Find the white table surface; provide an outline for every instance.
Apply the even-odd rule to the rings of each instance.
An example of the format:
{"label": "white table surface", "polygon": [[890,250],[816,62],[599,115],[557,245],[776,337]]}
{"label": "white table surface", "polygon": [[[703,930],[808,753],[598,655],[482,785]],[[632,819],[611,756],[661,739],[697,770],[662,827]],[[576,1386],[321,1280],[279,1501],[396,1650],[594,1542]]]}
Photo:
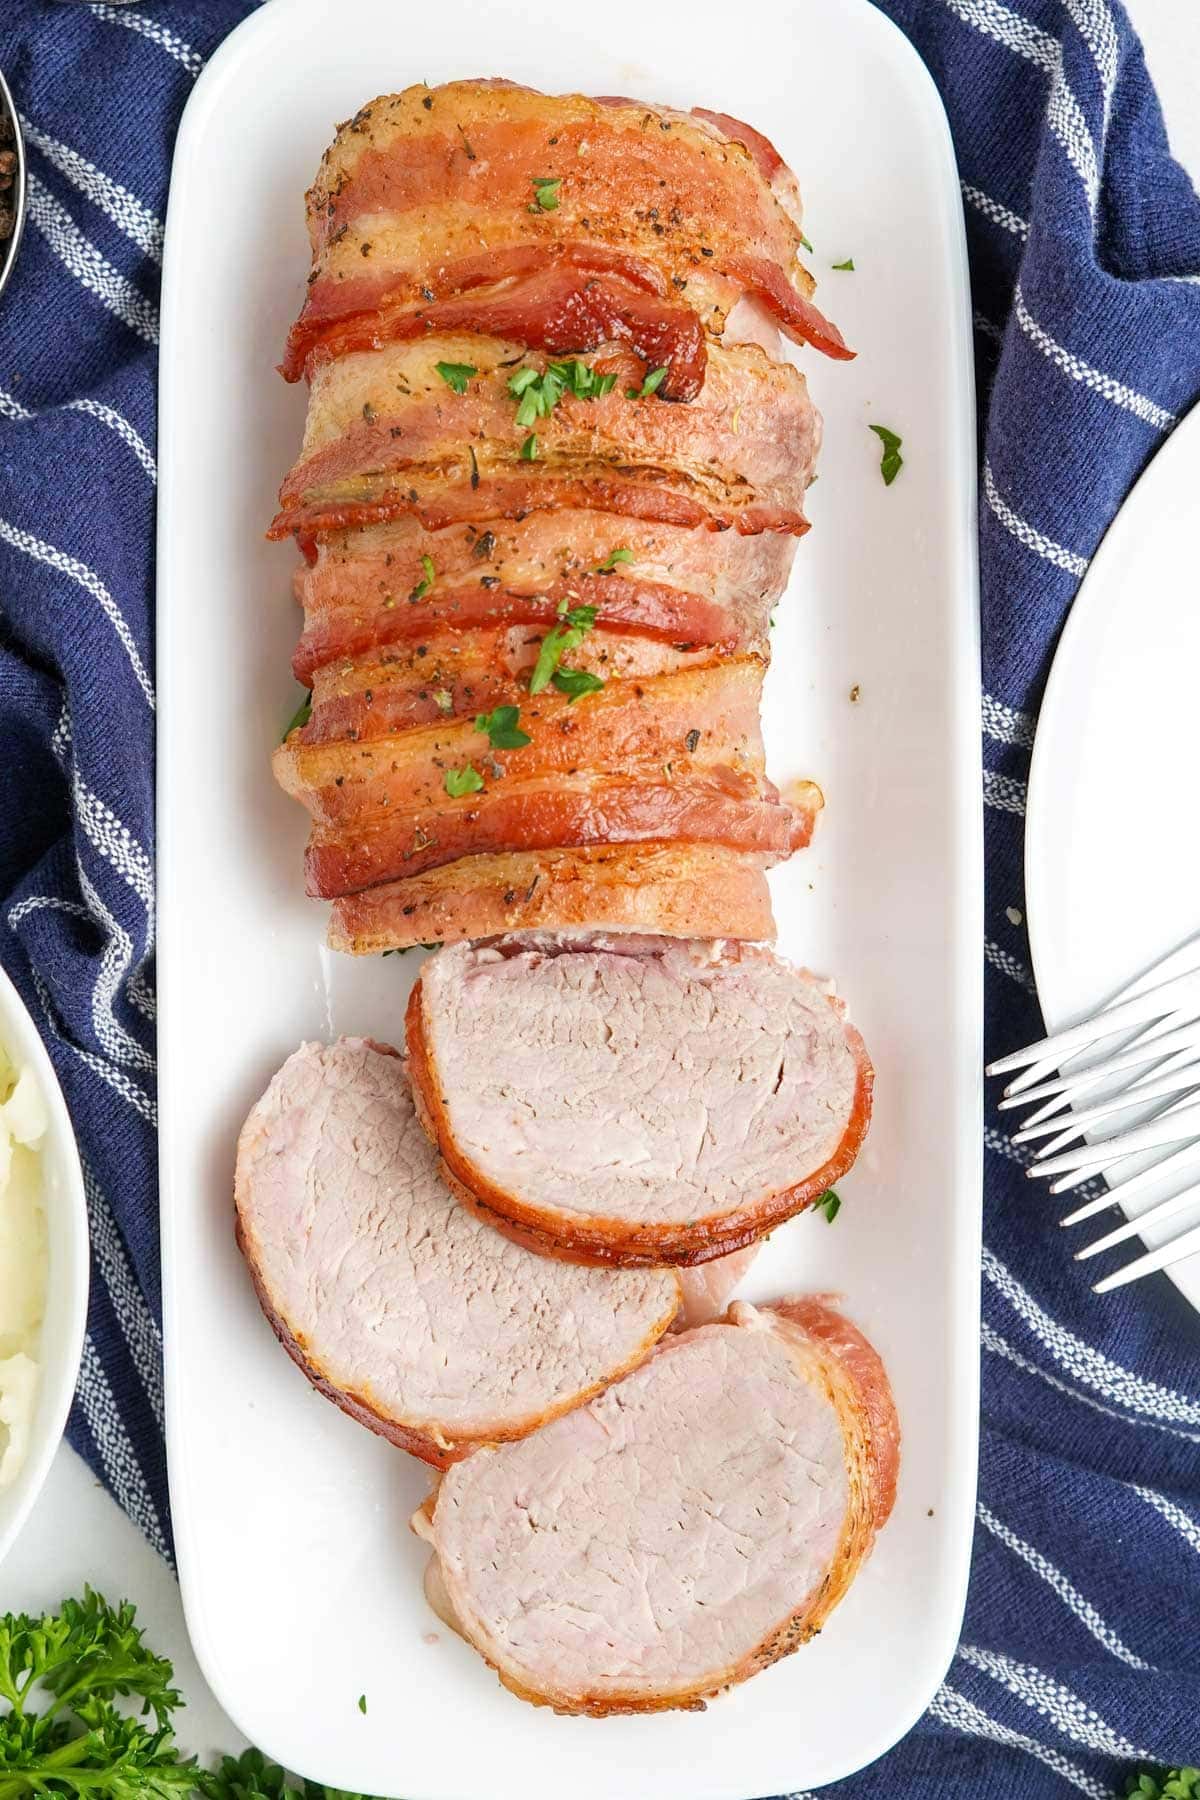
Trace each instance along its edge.
{"label": "white table surface", "polygon": [[[244,1742],[206,1687],[190,1650],[174,1577],[75,1454],[64,1443],[32,1517],[0,1572],[0,1605],[4,1610],[54,1607],[63,1596],[80,1592],[87,1581],[113,1599],[128,1598],[136,1603],[151,1643],[174,1660],[178,1684],[187,1699],[186,1713],[180,1716],[180,1737],[186,1749],[201,1753],[241,1747]],[[1193,0],[1126,0],[1127,9],[1145,44],[1148,65],[1158,87],[1174,152],[1200,184],[1200,109],[1194,101],[1200,90],[1200,15]]]}

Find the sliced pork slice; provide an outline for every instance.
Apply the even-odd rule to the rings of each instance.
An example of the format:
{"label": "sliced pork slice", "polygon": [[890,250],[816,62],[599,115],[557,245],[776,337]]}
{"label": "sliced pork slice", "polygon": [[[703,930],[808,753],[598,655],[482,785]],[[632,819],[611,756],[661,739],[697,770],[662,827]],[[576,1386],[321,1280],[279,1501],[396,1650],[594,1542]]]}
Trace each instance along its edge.
{"label": "sliced pork slice", "polygon": [[338,898],[332,908],[328,941],[337,950],[363,955],[428,943],[450,943],[517,931],[599,927],[690,937],[696,934],[764,940],[774,936],[774,919],[761,859],[714,845],[649,843],[470,856],[414,876]]}
{"label": "sliced pork slice", "polygon": [[476,715],[398,731],[391,735],[309,744],[293,733],[273,757],[280,785],[309,809],[315,823],[306,860],[310,894],[333,897],[420,873],[463,856],[634,842],[708,842],[778,860],[809,841],[820,807],[820,793],[809,784],[784,804],[765,775],[758,706],[763,670],[756,658],[610,683],[578,703],[551,688],[520,701],[518,724],[529,743],[498,749]]}
{"label": "sliced pork slice", "polygon": [[766,654],[770,611],[785,589],[796,541],[785,535],[702,532],[566,507],[531,513],[524,520],[426,530],[413,517],[326,537],[312,547],[313,561],[299,569],[294,586],[304,613],[304,632],[292,664],[298,680],[310,687],[315,670],[339,661],[402,646],[414,650],[435,630],[529,626],[536,630],[554,622],[558,604],[594,606],[597,633],[637,633],[685,651],[694,647]]}
{"label": "sliced pork slice", "polygon": [[714,1321],[724,1313],[734,1293],[758,1255],[762,1242],[756,1241],[744,1248],[705,1263],[678,1269],[682,1294],[682,1304],[673,1329],[679,1331],[691,1329]]}
{"label": "sliced pork slice", "polygon": [[887,1378],[878,1356],[853,1325],[841,1329],[824,1300],[799,1299],[759,1309],[735,1302],[726,1319],[666,1341],[638,1370],[594,1401],[521,1443],[484,1451],[448,1472],[413,1527],[433,1545],[436,1593],[458,1630],[518,1696],[564,1713],[605,1714],[703,1708],[704,1702],[798,1648],[816,1633],[851,1586],[891,1508],[900,1431]]}
{"label": "sliced pork slice", "polygon": [[685,398],[699,348],[679,314],[689,311],[715,334],[742,293],[755,294],[771,308],[789,335],[839,357],[852,353],[810,300],[815,283],[797,259],[802,240],[796,180],[762,134],[721,113],[675,111],[634,100],[542,95],[506,82],[465,81],[380,97],[340,128],[307,198],[313,267],[303,311],[290,337],[283,372],[296,379],[315,350],[354,342],[354,332],[384,337],[466,320],[462,308],[474,300],[482,330],[495,320],[530,344],[583,350],[619,334],[644,361],[671,364],[675,392]]}
{"label": "sliced pork slice", "polygon": [[480,1222],[453,1201],[439,1175],[435,1156],[416,1119],[401,1057],[364,1039],[342,1039],[329,1046],[309,1042],[288,1059],[248,1118],[239,1141],[236,1180],[237,1235],[264,1311],[281,1342],[312,1383],[355,1419],[440,1468],[480,1445],[519,1437],[580,1403],[636,1364],[667,1328],[678,1306],[678,1283],[666,1270],[611,1275],[537,1257]]}
{"label": "sliced pork slice", "polygon": [[[771,361],[758,343],[712,349],[700,395],[687,406],[640,393],[636,372],[621,355],[596,357],[591,368],[616,380],[608,393],[590,400],[565,392],[547,417],[518,422],[519,404],[508,386],[516,364],[541,374],[545,358],[527,356],[511,340],[432,335],[367,353],[347,353],[314,369],[302,454],[280,489],[281,510],[268,535],[312,534],[411,515],[429,530],[559,507],[586,508],[679,526],[802,534],[807,528],[803,505],[819,446],[820,425],[803,377],[793,365]],[[450,388],[437,365],[475,369],[461,393]]]}
{"label": "sliced pork slice", "polygon": [[583,1260],[616,1264],[701,1263],[743,1247],[814,1200],[853,1164],[869,1124],[873,1074],[863,1041],[826,985],[760,946],[633,936],[532,935],[443,949],[425,965],[408,1004],[408,1041],[418,1106],[462,1198],[527,1243]]}

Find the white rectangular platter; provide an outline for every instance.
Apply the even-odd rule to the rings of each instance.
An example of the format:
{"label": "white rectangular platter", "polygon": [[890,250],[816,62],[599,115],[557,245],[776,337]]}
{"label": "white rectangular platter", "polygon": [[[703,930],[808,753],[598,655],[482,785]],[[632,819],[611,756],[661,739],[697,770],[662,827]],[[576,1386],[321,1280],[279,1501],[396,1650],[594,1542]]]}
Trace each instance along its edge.
{"label": "white rectangular platter", "polygon": [[[293,1769],[343,1787],[413,1800],[737,1800],[813,1787],[867,1764],[910,1728],[935,1690],[953,1653],[965,1595],[976,1466],[982,915],[974,441],[967,279],[954,156],[934,86],[909,46],[865,0],[758,0],[750,27],[710,0],[657,8],[632,0],[579,11],[550,0],[398,7],[389,0],[273,0],[235,32],[199,80],[179,133],[168,225],[163,317],[159,570],[162,1195],[171,1489],[184,1601],[197,1656],[219,1699],[250,1738]],[[750,1299],[803,1288],[837,1289],[888,1360],[906,1439],[898,1507],[873,1557],[818,1641],[700,1713],[588,1722],[523,1705],[424,1608],[421,1550],[405,1522],[428,1488],[425,1468],[361,1429],[315,1394],[279,1349],[259,1312],[233,1242],[231,1184],[236,1130],[274,1069],[303,1038],[352,1032],[400,1043],[404,1001],[421,954],[353,962],[323,948],[324,909],[302,896],[303,813],[273,786],[267,759],[299,697],[287,671],[298,622],[290,591],[294,552],[262,538],[301,432],[303,397],[273,372],[309,266],[301,200],[335,124],[380,90],[497,73],[552,91],[616,92],[731,111],[770,135],[800,176],[822,303],[861,353],[851,365],[802,359],[826,423],[826,447],[791,590],[779,607],[766,716],[774,779],[817,778],[829,802],[815,847],[773,878],[783,951],[839,981],[878,1065],[876,1122],[834,1227],[815,1214],[774,1233],[745,1288]],[[903,434],[904,471],[885,489],[871,419]]]}

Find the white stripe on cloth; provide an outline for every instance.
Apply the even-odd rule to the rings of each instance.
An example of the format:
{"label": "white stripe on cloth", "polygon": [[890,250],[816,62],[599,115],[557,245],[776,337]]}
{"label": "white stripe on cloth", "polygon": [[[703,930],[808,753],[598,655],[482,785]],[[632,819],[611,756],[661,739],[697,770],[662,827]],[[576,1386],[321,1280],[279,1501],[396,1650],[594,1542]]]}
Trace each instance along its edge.
{"label": "white stripe on cloth", "polygon": [[996,0],[942,0],[945,5],[965,23],[1044,70],[1050,77],[1051,89],[1047,107],[1047,123],[1083,183],[1090,212],[1094,212],[1099,190],[1099,172],[1095,146],[1080,104],[1066,80],[1062,64],[1062,49],[1058,40]]}
{"label": "white stripe on cloth", "polygon": [[981,1325],[981,1343],[984,1349],[999,1356],[1023,1372],[1033,1375],[1064,1396],[1108,1418],[1136,1429],[1153,1429],[1193,1443],[1200,1443],[1200,1433],[1190,1432],[1151,1418],[1133,1418],[1105,1405],[1066,1383],[1020,1354],[984,1320]]}
{"label": "white stripe on cloth", "polygon": [[1117,1659],[1138,1670],[1147,1671],[1153,1667],[1131,1650],[1062,1572],[1038,1550],[1004,1524],[982,1501],[977,1504],[977,1515],[983,1525],[1040,1577],[1093,1637]]}
{"label": "white stripe on cloth", "polygon": [[159,330],[157,308],[135,285],[118,272],[84,235],[66,209],[31,172],[26,179],[29,217],[68,272],[115,316],[147,342],[157,345]]}
{"label": "white stripe on cloth", "polygon": [[94,3],[88,8],[97,18],[109,23],[120,25],[142,36],[162,49],[196,77],[203,66],[203,57],[174,32],[142,14],[101,3]]}
{"label": "white stripe on cloth", "polygon": [[81,1157],[92,1249],[119,1324],[156,1421],[162,1428],[164,1416],[161,1333],[134,1276],[120,1231],[107,1199],[86,1159]]}
{"label": "white stripe on cloth", "polygon": [[984,946],[985,959],[988,963],[1031,994],[1036,992],[1036,987],[1031,971],[1013,955],[989,939],[985,939]]}
{"label": "white stripe on cloth", "polygon": [[170,1553],[163,1528],[135,1451],[122,1420],[95,1344],[90,1335],[85,1337],[76,1394],[108,1480],[123,1510],[130,1516],[159,1554],[169,1561]]}
{"label": "white stripe on cloth", "polygon": [[1028,238],[1030,228],[1026,220],[1006,206],[976,187],[960,180],[961,191],[968,203],[991,221],[1022,240]]}
{"label": "white stripe on cloth", "polygon": [[[70,770],[75,807],[86,834],[93,845],[142,900],[148,913],[147,956],[154,939],[155,881],[152,861],[138,841],[112,810],[81,778],[72,760]],[[52,739],[52,749],[58,760],[66,766],[72,743],[72,728],[68,702],[64,700]]]}
{"label": "white stripe on cloth", "polygon": [[1117,78],[1119,58],[1119,39],[1110,8],[1101,0],[1065,0],[1066,8],[1091,54],[1101,77],[1104,107],[1104,131],[1106,135]]}
{"label": "white stripe on cloth", "polygon": [[131,632],[115,599],[97,574],[78,559],[0,518],[0,540],[47,566],[69,577],[98,602],[124,648],[138,682],[151,709],[155,707],[154,691]]}
{"label": "white stripe on cloth", "polygon": [[1165,431],[1176,424],[1176,415],[1149,398],[1106,373],[1095,368],[1058,343],[1029,313],[1019,282],[1015,290],[1014,313],[1024,334],[1049,361],[1070,377],[1114,404],[1126,410],[1145,423]]}
{"label": "white stripe on cloth", "polygon": [[985,804],[996,809],[1023,816],[1026,810],[1027,788],[1024,781],[984,768],[983,773],[983,796]]}
{"label": "white stripe on cloth", "polygon": [[112,1002],[127,972],[133,953],[132,940],[108,911],[77,860],[77,870],[89,906],[52,895],[31,895],[11,908],[7,916],[9,926],[14,929],[33,911],[49,909],[69,913],[105,930],[108,936],[92,998],[93,1028],[105,1052],[111,1060],[154,1072],[156,1059],[125,1031],[113,1013]]}
{"label": "white stripe on cloth", "polygon": [[985,1276],[1056,1360],[1068,1373],[1108,1400],[1150,1417],[1182,1425],[1200,1425],[1200,1402],[1125,1369],[1052,1318],[1023,1287],[994,1253],[985,1245],[982,1262]]}
{"label": "white stripe on cloth", "polygon": [[1129,1484],[1133,1492],[1153,1508],[1181,1535],[1194,1551],[1200,1554],[1200,1528],[1184,1510],[1159,1492],[1138,1484]]}
{"label": "white stripe on cloth", "polygon": [[103,1080],[150,1125],[156,1129],[158,1119],[156,1103],[136,1083],[121,1070],[114,1067],[99,1055],[76,1044],[64,1035],[59,1028],[46,987],[36,970],[31,970],[31,975],[47,1027],[53,1037]]}
{"label": "white stripe on cloth", "polygon": [[989,506],[1001,524],[1023,545],[1059,569],[1079,577],[1086,572],[1089,559],[1059,544],[1035,528],[1014,512],[1001,497],[997,489],[989,460],[984,461],[984,489]]}
{"label": "white stripe on cloth", "polygon": [[157,1018],[156,994],[148,984],[144,970],[135,970],[129,979],[127,986],[127,997],[132,1005],[148,1020],[153,1021]]}
{"label": "white stripe on cloth", "polygon": [[1035,723],[1031,715],[1008,706],[985,692],[982,696],[982,720],[984,733],[996,741],[1023,747],[1032,747],[1035,733]]}
{"label": "white stripe on cloth", "polygon": [[152,1073],[156,1072],[156,1060],[119,1022],[113,1009],[113,1002],[127,979],[134,957],[133,940],[105,905],[98,891],[87,877],[81,861],[77,858],[77,872],[86,902],[108,935],[92,997],[93,1028],[105,1053],[111,1060]]}
{"label": "white stripe on cloth", "polygon": [[1071,1783],[1091,1800],[1111,1800],[1111,1789],[1096,1779],[1080,1766],[1055,1750],[1042,1745],[1032,1738],[1003,1725],[944,1682],[930,1704],[929,1713],[937,1722],[970,1736],[982,1738],[1008,1748],[1021,1751],[1037,1759]]}
{"label": "white stripe on cloth", "polygon": [[161,263],[164,232],[163,224],[132,192],[99,169],[74,149],[43,132],[22,114],[21,123],[25,137],[132,241],[156,262]]}
{"label": "white stripe on cloth", "polygon": [[157,471],[154,456],[136,429],[116,410],[87,396],[65,402],[61,408],[53,408],[43,415],[26,407],[7,391],[0,389],[0,416],[17,421],[27,421],[52,415],[56,411],[76,411],[96,418],[119,436],[133,452],[152,481],[156,483]]}
{"label": "white stripe on cloth", "polygon": [[1073,1691],[1038,1668],[981,1647],[961,1643],[956,1653],[961,1659],[990,1677],[1049,1722],[1063,1736],[1096,1753],[1141,1762],[1154,1762],[1156,1753],[1135,1746],[1111,1727]]}

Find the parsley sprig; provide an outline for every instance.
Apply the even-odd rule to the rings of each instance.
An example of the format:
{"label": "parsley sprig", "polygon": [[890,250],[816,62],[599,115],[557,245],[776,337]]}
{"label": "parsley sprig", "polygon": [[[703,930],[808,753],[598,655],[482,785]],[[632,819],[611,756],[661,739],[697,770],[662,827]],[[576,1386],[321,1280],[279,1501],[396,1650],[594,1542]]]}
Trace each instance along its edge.
{"label": "parsley sprig", "polygon": [[470,762],[458,768],[447,768],[444,773],[444,787],[448,797],[457,798],[484,790],[483,778]]}
{"label": "parsley sprig", "polygon": [[508,379],[508,390],[518,401],[516,424],[526,429],[539,418],[548,418],[566,393],[580,400],[593,401],[609,393],[616,383],[616,373],[600,374],[578,358],[549,363],[543,372],[527,364],[515,371]]}
{"label": "parsley sprig", "polygon": [[[0,1800],[185,1800],[194,1795],[206,1800],[367,1800],[310,1782],[297,1783],[255,1749],[222,1760],[215,1770],[205,1770],[179,1752],[170,1721],[181,1704],[171,1663],[146,1644],[131,1603],[113,1606],[88,1587],[81,1598],[64,1600],[58,1612],[37,1615],[8,1613],[0,1616]],[[118,1701],[141,1702],[137,1712]]]}
{"label": "parsley sprig", "polygon": [[476,366],[439,361],[435,365],[436,372],[457,395],[465,393],[469,381],[478,374]]}
{"label": "parsley sprig", "polygon": [[900,453],[902,438],[887,427],[871,423],[868,428],[878,436],[883,447],[880,466],[881,473],[884,484],[890,486],[903,466],[903,459]]}
{"label": "parsley sprig", "polygon": [[491,747],[501,749],[516,749],[526,746],[532,741],[529,735],[519,728],[519,707],[512,705],[496,707],[491,712],[478,714],[474,720],[476,730],[486,733]]}
{"label": "parsley sprig", "polygon": [[598,691],[605,685],[600,678],[586,671],[561,667],[562,658],[579,645],[595,624],[596,608],[592,606],[569,608],[565,600],[558,602],[557,615],[562,623],[551,628],[543,639],[530,681],[530,694],[536,695],[552,684],[559,691],[568,695],[571,703],[586,694]]}

